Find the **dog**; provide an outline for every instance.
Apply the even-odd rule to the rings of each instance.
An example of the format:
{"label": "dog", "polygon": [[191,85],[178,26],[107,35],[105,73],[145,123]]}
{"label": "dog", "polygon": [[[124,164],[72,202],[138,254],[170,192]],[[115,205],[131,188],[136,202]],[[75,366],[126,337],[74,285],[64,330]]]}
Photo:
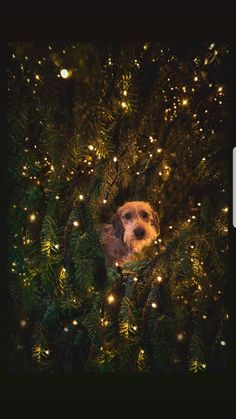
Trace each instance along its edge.
{"label": "dog", "polygon": [[112,224],[107,224],[100,229],[101,234],[100,238],[102,247],[105,255],[105,261],[108,266],[121,266],[132,260],[134,256],[140,254],[145,247],[149,246],[154,239],[160,234],[160,224],[159,217],[156,211],[152,208],[148,202],[138,201],[130,201],[119,207],[112,220]]}

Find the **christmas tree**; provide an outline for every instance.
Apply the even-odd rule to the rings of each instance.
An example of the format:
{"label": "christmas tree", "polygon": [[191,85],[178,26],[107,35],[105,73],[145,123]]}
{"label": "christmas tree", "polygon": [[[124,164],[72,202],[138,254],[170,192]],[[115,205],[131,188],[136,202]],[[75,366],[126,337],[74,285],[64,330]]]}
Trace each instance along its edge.
{"label": "christmas tree", "polygon": [[[229,46],[225,43],[209,42],[183,43],[167,42],[57,43],[26,43],[10,44],[8,50],[8,185],[9,189],[8,248],[9,276],[8,370],[22,372],[180,372],[211,372],[224,371],[228,361],[227,247],[228,187],[227,138]],[[160,217],[160,234],[140,256],[121,266],[106,266],[98,225],[110,223],[119,206],[128,201],[147,201]]]}

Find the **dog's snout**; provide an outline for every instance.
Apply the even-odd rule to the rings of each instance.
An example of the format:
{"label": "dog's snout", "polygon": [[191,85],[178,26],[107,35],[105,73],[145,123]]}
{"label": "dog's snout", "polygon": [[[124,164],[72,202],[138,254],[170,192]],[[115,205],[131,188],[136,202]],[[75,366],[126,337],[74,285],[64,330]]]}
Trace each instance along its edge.
{"label": "dog's snout", "polygon": [[143,238],[144,234],[145,234],[145,230],[144,229],[139,227],[140,228],[136,228],[134,231],[135,236],[139,239]]}

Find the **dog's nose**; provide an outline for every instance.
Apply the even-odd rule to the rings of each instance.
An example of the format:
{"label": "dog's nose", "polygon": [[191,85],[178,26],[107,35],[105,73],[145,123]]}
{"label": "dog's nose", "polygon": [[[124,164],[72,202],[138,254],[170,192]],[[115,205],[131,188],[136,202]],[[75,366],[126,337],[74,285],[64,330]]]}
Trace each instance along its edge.
{"label": "dog's nose", "polygon": [[144,236],[145,232],[145,231],[144,229],[139,227],[140,228],[136,228],[134,231],[135,236],[139,239],[140,239]]}

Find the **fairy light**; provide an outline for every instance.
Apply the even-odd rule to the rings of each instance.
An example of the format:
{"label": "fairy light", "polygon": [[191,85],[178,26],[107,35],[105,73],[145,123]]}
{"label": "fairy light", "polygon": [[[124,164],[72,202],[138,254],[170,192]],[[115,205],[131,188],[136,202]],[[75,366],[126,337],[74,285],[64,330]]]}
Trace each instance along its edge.
{"label": "fairy light", "polygon": [[111,304],[115,301],[115,298],[113,294],[109,294],[107,298],[108,303]]}
{"label": "fairy light", "polygon": [[48,356],[50,354],[50,350],[46,350],[45,352]]}
{"label": "fairy light", "polygon": [[223,88],[221,85],[219,88],[218,86],[218,92],[222,92]]}
{"label": "fairy light", "polygon": [[162,281],[162,277],[161,276],[157,276],[157,281],[160,282]]}
{"label": "fairy light", "polygon": [[152,308],[157,308],[157,304],[154,302],[151,304]]}
{"label": "fairy light", "polygon": [[89,145],[88,147],[90,150],[94,150],[94,149],[93,145]]}
{"label": "fairy light", "polygon": [[195,76],[194,79],[195,82],[198,81],[198,76]]}
{"label": "fairy light", "polygon": [[138,280],[137,276],[136,278],[135,276],[133,279],[134,282],[137,282]]}
{"label": "fairy light", "polygon": [[207,319],[207,316],[205,315],[202,316],[203,319]]}
{"label": "fairy light", "polygon": [[158,148],[157,151],[157,153],[161,153],[162,152],[162,148]]}
{"label": "fairy light", "polygon": [[114,162],[117,162],[118,158],[115,156],[113,159]]}
{"label": "fairy light", "polygon": [[173,226],[171,225],[170,224],[169,229],[173,229]]}
{"label": "fairy light", "polygon": [[64,331],[67,332],[69,331],[68,327],[64,327]]}
{"label": "fairy light", "polygon": [[126,108],[127,107],[127,103],[126,102],[122,102],[121,104],[122,108]]}
{"label": "fairy light", "polygon": [[220,342],[221,346],[226,346],[226,342],[223,340]]}
{"label": "fairy light", "polygon": [[27,324],[27,321],[24,319],[23,318],[20,322],[20,326],[24,328]]}
{"label": "fairy light", "polygon": [[177,339],[178,341],[182,341],[184,337],[185,336],[181,333],[177,334]]}
{"label": "fairy light", "polygon": [[228,211],[228,207],[226,207],[221,210],[225,213],[229,212]]}
{"label": "fairy light", "polygon": [[123,93],[124,96],[127,96],[127,90],[124,90]]}
{"label": "fairy light", "polygon": [[[36,219],[36,215],[33,213],[29,216],[30,222],[34,222]],[[27,210],[27,209],[26,208],[26,210]]]}
{"label": "fairy light", "polygon": [[103,204],[106,204],[107,202],[107,200],[105,199],[103,199]]}
{"label": "fairy light", "polygon": [[79,199],[82,201],[84,198],[85,197],[81,194],[79,195]]}
{"label": "fairy light", "polygon": [[69,77],[69,73],[67,69],[62,69],[60,72],[61,77],[65,79]]}
{"label": "fairy light", "polygon": [[59,200],[60,198],[57,194],[55,197],[56,200]]}
{"label": "fairy light", "polygon": [[78,321],[77,320],[73,320],[72,323],[74,325],[78,325]]}
{"label": "fairy light", "polygon": [[182,101],[182,105],[185,106],[189,105],[188,104],[188,99],[183,99]]}
{"label": "fairy light", "polygon": [[78,221],[74,221],[73,224],[76,228],[77,227],[79,226],[79,222]]}
{"label": "fairy light", "polygon": [[201,204],[200,201],[199,203],[198,201],[197,206],[199,206],[200,208]]}

